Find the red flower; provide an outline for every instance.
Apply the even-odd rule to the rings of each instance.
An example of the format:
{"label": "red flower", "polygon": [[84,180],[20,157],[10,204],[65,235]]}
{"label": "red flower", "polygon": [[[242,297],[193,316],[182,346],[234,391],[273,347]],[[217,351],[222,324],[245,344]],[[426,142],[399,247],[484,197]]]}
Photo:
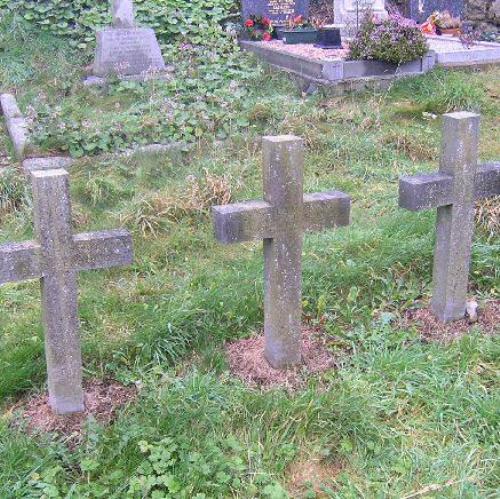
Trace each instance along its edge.
{"label": "red flower", "polygon": [[272,35],[268,32],[267,32],[263,34],[263,39],[262,37],[263,41],[264,41],[268,42],[272,40]]}
{"label": "red flower", "polygon": [[293,22],[295,23],[293,24],[302,24],[303,22],[303,17],[304,16],[300,15],[296,17],[295,17]]}
{"label": "red flower", "polygon": [[245,26],[248,28],[254,27],[254,23],[255,24],[253,20],[250,19],[245,22]]}
{"label": "red flower", "polygon": [[271,19],[267,17],[265,17],[262,19],[262,23],[265,27],[269,27],[271,24]]}

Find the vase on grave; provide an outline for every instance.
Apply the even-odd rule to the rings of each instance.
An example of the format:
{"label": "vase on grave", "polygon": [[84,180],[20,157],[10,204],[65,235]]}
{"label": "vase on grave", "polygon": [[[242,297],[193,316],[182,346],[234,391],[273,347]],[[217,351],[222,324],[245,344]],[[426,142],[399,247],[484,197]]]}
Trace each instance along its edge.
{"label": "vase on grave", "polygon": [[332,26],[325,26],[319,29],[317,42],[315,45],[316,47],[324,49],[341,49],[342,45],[341,32],[340,27]]}

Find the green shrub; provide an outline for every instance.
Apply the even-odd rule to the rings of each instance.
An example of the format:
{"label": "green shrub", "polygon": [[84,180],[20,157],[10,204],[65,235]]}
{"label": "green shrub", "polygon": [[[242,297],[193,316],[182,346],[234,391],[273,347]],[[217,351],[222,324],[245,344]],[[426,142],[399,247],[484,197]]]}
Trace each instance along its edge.
{"label": "green shrub", "polygon": [[364,20],[356,37],[350,45],[350,59],[377,60],[395,64],[403,64],[414,60],[424,55],[428,49],[425,37],[414,22],[396,14],[391,14],[387,19],[380,21],[369,14]]}

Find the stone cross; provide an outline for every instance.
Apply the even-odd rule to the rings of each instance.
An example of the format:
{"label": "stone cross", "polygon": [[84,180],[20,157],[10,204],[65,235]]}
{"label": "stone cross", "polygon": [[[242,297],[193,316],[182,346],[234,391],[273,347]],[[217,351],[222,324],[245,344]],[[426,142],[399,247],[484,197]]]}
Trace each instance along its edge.
{"label": "stone cross", "polygon": [[459,112],[444,115],[443,146],[439,173],[400,178],[400,207],[415,211],[437,208],[437,238],[434,259],[432,309],[435,315],[442,321],[447,322],[461,319],[465,316],[469,270],[474,228],[474,209],[476,200],[500,195],[500,163],[477,165],[480,118],[476,113]]}
{"label": "stone cross", "polygon": [[71,224],[71,208],[68,173],[62,168],[31,171],[34,208],[34,221],[36,240],[22,243],[0,245],[0,284],[41,278],[42,306],[48,379],[49,401],[51,407],[58,415],[84,411],[84,398],[82,384],[82,365],[79,332],[77,275],[79,271],[106,268],[131,264],[133,260],[132,238],[127,231],[122,230],[88,233],[73,236]]}
{"label": "stone cross", "polygon": [[350,198],[346,194],[336,191],[303,195],[303,176],[304,150],[302,140],[294,136],[263,137],[263,153],[264,201],[252,201],[213,208],[215,234],[218,240],[225,244],[257,240],[264,240],[265,278],[264,323],[265,345],[265,357],[274,368],[284,368],[301,362],[302,277],[301,268],[303,231],[314,231],[348,225],[350,221]]}
{"label": "stone cross", "polygon": [[135,20],[133,0],[112,0],[112,16],[113,20],[112,25],[116,28],[123,28],[127,29],[135,27]]}

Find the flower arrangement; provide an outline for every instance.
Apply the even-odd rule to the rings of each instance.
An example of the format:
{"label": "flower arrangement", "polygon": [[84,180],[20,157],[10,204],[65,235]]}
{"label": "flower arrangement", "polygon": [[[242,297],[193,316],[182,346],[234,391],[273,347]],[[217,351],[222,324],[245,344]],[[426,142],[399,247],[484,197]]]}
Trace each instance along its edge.
{"label": "flower arrangement", "polygon": [[460,33],[462,24],[460,18],[452,16],[449,11],[434,11],[424,23],[421,28],[422,31],[427,34],[435,34],[439,35],[444,34],[452,34],[458,36]]}
{"label": "flower arrangement", "polygon": [[418,25],[413,21],[405,18],[399,14],[393,12],[387,19],[379,20],[370,11],[364,18],[355,39],[350,44],[349,59],[360,60],[377,60],[395,64],[403,64],[424,56],[428,49],[427,42]]}
{"label": "flower arrangement", "polygon": [[252,15],[244,24],[245,30],[250,39],[256,41],[270,41],[273,39],[274,29],[271,19],[262,16],[258,16]]}
{"label": "flower arrangement", "polygon": [[289,17],[286,22],[286,29],[290,31],[295,31],[305,29],[310,29],[315,27],[313,22],[301,15],[293,17]]}

